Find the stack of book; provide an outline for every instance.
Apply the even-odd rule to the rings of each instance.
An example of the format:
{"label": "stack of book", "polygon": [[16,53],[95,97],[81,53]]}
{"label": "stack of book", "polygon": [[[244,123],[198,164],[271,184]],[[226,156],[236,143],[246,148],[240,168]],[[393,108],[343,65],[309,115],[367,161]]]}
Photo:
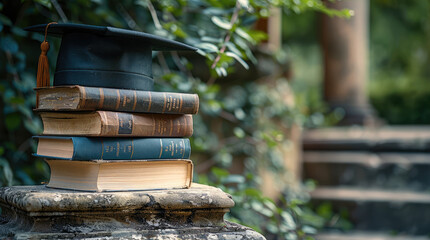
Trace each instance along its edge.
{"label": "stack of book", "polygon": [[44,129],[42,135],[35,137],[38,141],[37,151],[35,155],[45,158],[51,169],[51,175],[48,187],[89,191],[116,191],[185,188],[189,188],[192,181],[193,164],[189,158],[191,149],[189,139],[193,132],[193,122],[192,115],[197,113],[199,105],[199,99],[197,94],[191,94],[160,92],[80,86],[61,86],[40,88],[36,89],[38,106],[36,111],[40,113]]}

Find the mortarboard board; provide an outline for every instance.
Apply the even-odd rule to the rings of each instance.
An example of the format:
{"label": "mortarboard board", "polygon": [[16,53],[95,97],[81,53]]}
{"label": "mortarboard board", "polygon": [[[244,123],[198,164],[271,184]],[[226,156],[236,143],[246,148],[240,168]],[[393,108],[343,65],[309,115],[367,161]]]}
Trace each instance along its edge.
{"label": "mortarboard board", "polygon": [[143,90],[152,90],[153,85],[152,72],[152,51],[195,51],[197,49],[188,45],[153,35],[141,32],[111,27],[66,23],[68,24],[51,24],[48,29],[46,24],[36,25],[25,28],[26,31],[41,32],[46,32],[50,35],[63,37],[58,55],[55,75],[54,76],[54,86],[63,85],[77,85],[97,87]]}

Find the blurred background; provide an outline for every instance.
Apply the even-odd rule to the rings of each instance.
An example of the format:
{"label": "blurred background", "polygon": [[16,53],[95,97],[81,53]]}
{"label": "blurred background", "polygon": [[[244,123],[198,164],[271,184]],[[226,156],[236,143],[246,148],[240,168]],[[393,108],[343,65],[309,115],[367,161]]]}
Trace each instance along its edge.
{"label": "blurred background", "polygon": [[[428,239],[430,222],[429,164],[430,128],[424,126],[430,122],[430,67],[430,1],[370,0],[321,1],[317,0],[250,1],[172,0],[153,1],[145,0],[110,1],[106,0],[80,1],[42,0],[0,0],[0,186],[40,184],[49,180],[49,168],[42,160],[30,156],[36,149],[31,136],[40,134],[42,127],[39,117],[34,113],[37,60],[43,35],[24,32],[23,27],[55,21],[112,26],[146,32],[181,41],[199,48],[198,54],[153,53],[155,85],[157,90],[198,93],[200,98],[200,113],[194,117],[193,153],[191,158],[195,164],[195,182],[217,186],[233,195],[236,205],[228,215],[228,220],[250,226],[271,239]],[[51,36],[48,56],[52,74],[61,40]]]}

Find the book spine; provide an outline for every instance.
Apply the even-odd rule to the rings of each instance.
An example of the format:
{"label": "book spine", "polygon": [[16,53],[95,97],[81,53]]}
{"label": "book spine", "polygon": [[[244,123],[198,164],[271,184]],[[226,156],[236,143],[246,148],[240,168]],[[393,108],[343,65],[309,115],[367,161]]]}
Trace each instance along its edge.
{"label": "book spine", "polygon": [[197,94],[170,93],[164,92],[159,92],[141,91],[122,89],[97,88],[91,87],[84,87],[80,86],[79,88],[81,92],[81,101],[79,107],[80,110],[107,110],[112,111],[135,112],[161,113],[178,114],[196,114],[199,106],[199,99]]}
{"label": "book spine", "polygon": [[135,114],[116,112],[99,111],[102,123],[101,132],[100,136],[137,136],[160,137],[188,137],[192,135],[193,131],[193,123],[192,116],[187,114],[183,115],[159,114]]}
{"label": "book spine", "polygon": [[176,138],[129,138],[125,139],[111,138],[97,138],[73,137],[74,152],[72,160],[91,160],[95,159],[106,160],[127,160],[150,159],[188,159],[191,152],[190,143],[188,139]]}

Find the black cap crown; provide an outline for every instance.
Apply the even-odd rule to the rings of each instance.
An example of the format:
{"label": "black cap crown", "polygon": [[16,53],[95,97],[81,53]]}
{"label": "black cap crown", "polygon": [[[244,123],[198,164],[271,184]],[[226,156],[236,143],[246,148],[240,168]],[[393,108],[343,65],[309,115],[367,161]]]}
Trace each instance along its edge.
{"label": "black cap crown", "polygon": [[[48,28],[47,33],[51,35],[63,37],[57,60],[56,71],[54,77],[54,86],[63,85],[76,85],[128,89],[145,90],[149,91],[153,89],[152,68],[152,51],[170,51],[174,50],[183,51],[195,51],[197,49],[188,45],[146,33],[111,27],[96,26],[79,24],[51,24]],[[44,32],[47,24],[42,24],[25,28],[26,31]]]}

